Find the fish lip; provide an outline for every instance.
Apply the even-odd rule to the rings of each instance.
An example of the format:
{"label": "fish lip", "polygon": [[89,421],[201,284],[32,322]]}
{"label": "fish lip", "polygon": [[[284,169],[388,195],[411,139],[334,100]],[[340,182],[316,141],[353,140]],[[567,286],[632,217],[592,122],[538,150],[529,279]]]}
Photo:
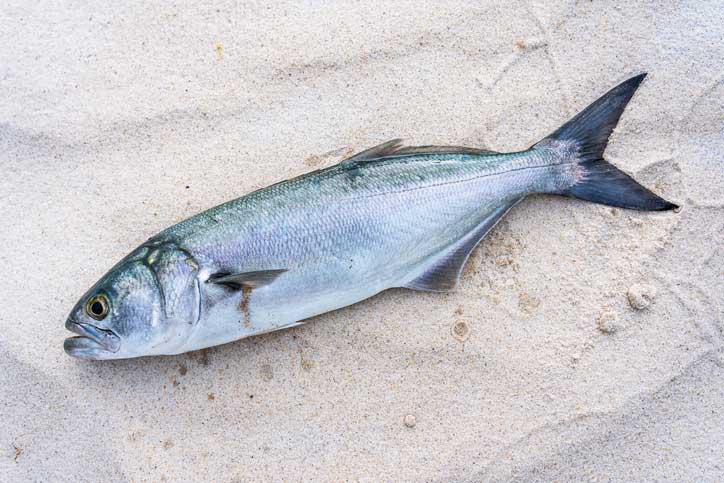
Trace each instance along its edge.
{"label": "fish lip", "polygon": [[67,338],[64,342],[64,349],[66,353],[74,357],[89,359],[95,359],[104,354],[112,354],[119,351],[121,343],[120,337],[111,330],[102,329],[92,325],[78,322],[72,319],[68,319],[65,324],[66,329],[78,335],[78,336]]}

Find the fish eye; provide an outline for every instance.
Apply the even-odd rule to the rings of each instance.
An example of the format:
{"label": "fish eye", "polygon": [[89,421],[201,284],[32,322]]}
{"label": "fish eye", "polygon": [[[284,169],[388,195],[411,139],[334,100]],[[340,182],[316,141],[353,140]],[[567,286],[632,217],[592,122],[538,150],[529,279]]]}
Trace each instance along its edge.
{"label": "fish eye", "polygon": [[99,294],[94,296],[90,298],[86,304],[86,311],[89,316],[97,320],[101,320],[105,318],[108,313],[109,309],[109,305],[107,297],[103,294]]}

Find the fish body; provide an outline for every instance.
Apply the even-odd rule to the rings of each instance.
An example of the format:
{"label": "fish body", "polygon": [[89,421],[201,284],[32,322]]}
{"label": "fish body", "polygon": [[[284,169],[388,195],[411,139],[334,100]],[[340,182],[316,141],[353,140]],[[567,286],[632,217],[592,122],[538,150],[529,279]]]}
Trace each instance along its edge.
{"label": "fish body", "polygon": [[[542,152],[505,154],[414,154],[388,157],[379,161],[345,163],[264,189],[196,216],[159,234],[152,242],[170,243],[187,251],[200,267],[199,277],[204,280],[217,273],[243,273],[284,270],[272,283],[239,291],[222,284],[203,283],[201,299],[211,302],[208,310],[202,310],[195,332],[180,350],[193,350],[288,326],[304,319],[361,301],[389,288],[410,286],[448,250],[475,230],[503,207],[507,208],[527,194],[564,187],[573,176],[572,170],[560,167],[554,154]],[[451,287],[430,287],[442,290]]]}
{"label": "fish body", "polygon": [[340,164],[285,181],[213,208],[162,231],[125,258],[84,295],[73,310],[65,326],[82,336],[66,340],[66,351],[73,356],[102,359],[180,353],[221,344],[253,335],[293,326],[310,317],[359,302],[391,287],[431,291],[453,290],[469,254],[510,208],[528,195],[536,193],[560,194],[621,207],[649,210],[669,210],[675,206],[650,192],[601,158],[608,138],[643,75],[620,84],[546,139],[522,152],[502,153],[462,147],[402,147],[397,139],[355,155]]}

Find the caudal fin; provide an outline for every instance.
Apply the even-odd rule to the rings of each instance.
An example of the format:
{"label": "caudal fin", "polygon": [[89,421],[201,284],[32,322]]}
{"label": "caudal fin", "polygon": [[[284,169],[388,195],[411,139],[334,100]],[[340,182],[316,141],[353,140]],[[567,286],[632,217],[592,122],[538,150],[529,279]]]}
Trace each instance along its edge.
{"label": "caudal fin", "polygon": [[612,89],[538,144],[554,141],[569,141],[574,144],[581,172],[580,179],[572,186],[560,194],[611,206],[648,211],[661,211],[675,209],[676,205],[665,200],[639,184],[628,175],[603,159],[603,153],[613,130],[616,126],[626,106],[645,77],[645,73],[631,78]]}

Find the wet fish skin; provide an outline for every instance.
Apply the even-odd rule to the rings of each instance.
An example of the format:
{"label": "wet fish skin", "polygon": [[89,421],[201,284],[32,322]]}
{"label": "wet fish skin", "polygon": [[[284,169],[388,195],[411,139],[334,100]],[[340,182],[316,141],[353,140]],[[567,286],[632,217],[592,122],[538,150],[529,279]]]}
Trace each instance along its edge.
{"label": "wet fish skin", "polygon": [[[208,210],[160,232],[118,264],[84,295],[70,314],[69,322],[90,324],[116,335],[122,341],[116,352],[77,338],[66,341],[66,352],[77,357],[105,359],[182,353],[296,325],[307,318],[364,300],[388,288],[402,287],[439,292],[453,289],[470,252],[511,207],[531,193],[554,193],[627,208],[661,211],[676,207],[645,189],[601,157],[609,136],[643,77],[639,75],[619,85],[551,135],[524,152],[500,153],[461,147],[402,147],[397,139],[360,153],[337,165],[279,183]],[[103,320],[89,320],[87,302],[99,294],[107,296],[111,309]]]}

